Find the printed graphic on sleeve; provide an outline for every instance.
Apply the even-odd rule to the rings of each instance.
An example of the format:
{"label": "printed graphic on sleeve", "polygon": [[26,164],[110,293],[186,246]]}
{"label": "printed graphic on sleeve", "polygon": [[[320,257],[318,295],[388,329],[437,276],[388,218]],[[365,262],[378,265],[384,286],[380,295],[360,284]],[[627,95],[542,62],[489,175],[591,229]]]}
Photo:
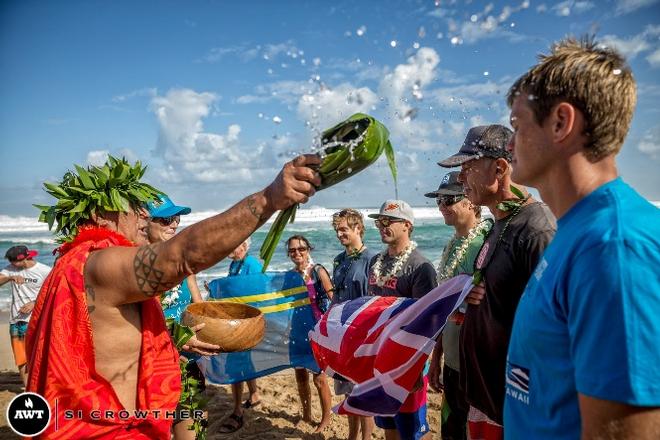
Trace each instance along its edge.
{"label": "printed graphic on sleeve", "polygon": [[528,405],[529,403],[529,369],[517,365],[507,361],[506,380],[506,391],[507,395],[519,401]]}

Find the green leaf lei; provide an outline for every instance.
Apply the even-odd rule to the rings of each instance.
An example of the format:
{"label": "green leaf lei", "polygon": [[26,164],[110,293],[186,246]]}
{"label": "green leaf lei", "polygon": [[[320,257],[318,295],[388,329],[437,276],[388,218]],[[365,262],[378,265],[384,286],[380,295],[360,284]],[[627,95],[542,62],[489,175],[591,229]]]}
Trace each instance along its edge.
{"label": "green leaf lei", "polygon": [[53,205],[34,205],[40,212],[39,221],[47,223],[50,229],[57,223],[56,232],[58,242],[64,242],[71,241],[78,231],[79,226],[90,220],[92,212],[126,212],[145,203],[156,199],[163,192],[140,181],[146,170],[138,160],[133,166],[124,158],[118,159],[110,155],[103,167],[91,166],[84,168],[75,164],[75,171],[67,171],[60,183],[44,183],[44,190],[57,199],[57,203]]}
{"label": "green leaf lei", "polygon": [[[190,361],[186,360],[180,360],[181,378],[182,389],[178,409],[188,410],[193,415],[195,410],[203,410],[206,406],[208,400],[203,394],[202,379],[195,376],[189,368]],[[173,318],[167,318],[166,323],[167,327],[176,347],[177,351],[181,352],[184,345],[196,334],[191,328],[180,324]],[[189,429],[195,431],[197,440],[202,440],[206,439],[207,419],[193,418],[193,424]]]}

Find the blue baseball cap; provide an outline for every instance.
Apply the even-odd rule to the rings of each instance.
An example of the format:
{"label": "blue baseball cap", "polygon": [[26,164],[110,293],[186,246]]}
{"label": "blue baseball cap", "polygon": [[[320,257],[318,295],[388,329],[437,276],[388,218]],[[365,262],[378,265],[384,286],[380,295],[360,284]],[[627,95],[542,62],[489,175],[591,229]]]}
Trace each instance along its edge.
{"label": "blue baseball cap", "polygon": [[147,203],[146,208],[152,218],[157,218],[168,217],[176,215],[186,215],[191,212],[191,208],[182,206],[175,205],[167,195],[161,194],[157,200]]}

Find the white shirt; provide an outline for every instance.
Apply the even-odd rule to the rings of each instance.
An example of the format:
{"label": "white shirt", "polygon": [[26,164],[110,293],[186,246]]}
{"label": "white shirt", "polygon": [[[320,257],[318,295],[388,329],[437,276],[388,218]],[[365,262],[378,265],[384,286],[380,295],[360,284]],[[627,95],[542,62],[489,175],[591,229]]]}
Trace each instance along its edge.
{"label": "white shirt", "polygon": [[20,276],[24,278],[25,282],[20,285],[13,281],[9,281],[11,286],[12,300],[9,323],[12,324],[22,321],[26,322],[29,321],[31,313],[19,313],[20,308],[31,301],[35,301],[45,279],[52,268],[39,262],[35,262],[36,264],[30,268],[24,269],[19,269],[9,263],[0,273],[5,276]]}

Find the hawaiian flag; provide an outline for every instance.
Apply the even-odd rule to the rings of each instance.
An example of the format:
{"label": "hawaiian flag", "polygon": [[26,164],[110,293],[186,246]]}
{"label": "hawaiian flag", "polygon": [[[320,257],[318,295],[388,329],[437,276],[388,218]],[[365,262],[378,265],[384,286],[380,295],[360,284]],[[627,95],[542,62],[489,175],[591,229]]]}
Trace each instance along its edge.
{"label": "hawaiian flag", "polygon": [[336,413],[363,416],[392,416],[396,414],[417,383],[424,369],[425,363],[434,348],[435,342],[445,325],[449,316],[459,307],[472,287],[472,276],[460,275],[446,281],[420,299],[367,296],[333,306],[322,318],[310,333],[310,340],[315,358],[321,368],[332,377],[349,380],[356,384],[350,396],[334,409]]}
{"label": "hawaiian flag", "polygon": [[244,352],[224,353],[214,356],[199,358],[197,362],[208,381],[220,384],[230,384],[265,376],[289,368],[305,368],[316,372],[320,370],[313,357],[308,338],[308,334],[316,322],[312,313],[308,291],[301,276],[296,271],[287,272],[270,272],[222,278],[214,280],[209,284],[210,300],[244,303],[258,308],[263,312],[266,323],[266,331],[262,341],[252,349]]}

